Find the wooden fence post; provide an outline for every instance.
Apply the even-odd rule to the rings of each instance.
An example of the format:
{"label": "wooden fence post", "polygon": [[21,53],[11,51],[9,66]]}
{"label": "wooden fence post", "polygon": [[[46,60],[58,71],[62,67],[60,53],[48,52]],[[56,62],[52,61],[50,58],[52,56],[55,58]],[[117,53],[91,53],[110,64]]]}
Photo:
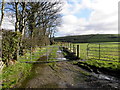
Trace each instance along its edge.
{"label": "wooden fence post", "polygon": [[62,41],[60,44],[60,47],[62,47]]}
{"label": "wooden fence post", "polygon": [[29,48],[31,49],[30,52],[30,59],[32,62],[32,46]]}
{"label": "wooden fence post", "polygon": [[73,47],[73,51],[76,55],[76,49],[74,44]]}
{"label": "wooden fence post", "polygon": [[100,58],[100,42],[99,44],[99,60]]}
{"label": "wooden fence post", "polygon": [[67,49],[69,49],[69,44],[68,42]]}
{"label": "wooden fence post", "polygon": [[87,46],[87,59],[89,59],[89,43]]}
{"label": "wooden fence post", "polygon": [[68,46],[69,44],[69,47],[68,47],[70,51],[70,44],[69,42]]}
{"label": "wooden fence post", "polygon": [[66,43],[65,47],[66,46],[65,48],[67,48],[67,42]]}
{"label": "wooden fence post", "polygon": [[70,52],[71,50],[71,42],[70,44]]}
{"label": "wooden fence post", "polygon": [[79,45],[77,45],[77,57],[79,57]]}
{"label": "wooden fence post", "polygon": [[70,43],[67,45],[69,45],[68,50],[70,50]]}

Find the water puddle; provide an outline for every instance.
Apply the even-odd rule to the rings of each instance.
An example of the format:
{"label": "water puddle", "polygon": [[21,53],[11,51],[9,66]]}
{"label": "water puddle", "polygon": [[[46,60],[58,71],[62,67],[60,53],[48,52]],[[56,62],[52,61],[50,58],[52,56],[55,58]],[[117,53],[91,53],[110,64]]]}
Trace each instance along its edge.
{"label": "water puddle", "polygon": [[[103,86],[106,82],[106,85],[107,85],[113,88],[120,88],[120,78],[115,77],[107,74],[105,74],[99,71],[99,74],[94,72],[90,72],[87,70],[82,68],[82,70],[86,72],[91,76],[92,76],[96,77],[97,81],[103,84]],[[105,87],[106,87],[107,86],[105,86]]]}
{"label": "water puddle", "polygon": [[92,73],[92,75],[100,79],[108,80],[114,82],[120,83],[120,80],[119,79],[112,76],[107,75],[103,74],[100,74]]}
{"label": "water puddle", "polygon": [[60,50],[58,50],[57,53],[62,53],[62,51]]}
{"label": "water puddle", "polygon": [[66,60],[66,58],[55,58],[58,60]]}

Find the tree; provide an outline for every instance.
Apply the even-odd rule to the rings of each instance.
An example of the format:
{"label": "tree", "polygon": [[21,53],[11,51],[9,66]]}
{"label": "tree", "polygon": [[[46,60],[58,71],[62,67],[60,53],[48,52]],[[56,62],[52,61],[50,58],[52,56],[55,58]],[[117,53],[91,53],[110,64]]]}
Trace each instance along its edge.
{"label": "tree", "polygon": [[45,2],[16,2],[18,1],[14,2],[6,3],[5,8],[5,13],[6,13],[10,12],[13,18],[15,18],[15,32],[21,34],[21,37],[18,38],[17,48],[15,53],[14,55],[17,61],[17,58],[18,54],[22,54],[23,50],[23,49],[27,48],[28,49],[38,46],[48,45],[50,42],[49,37],[52,37],[56,31],[56,27],[60,24],[60,20],[61,16],[59,13],[61,9],[61,3],[60,1],[56,1],[50,2],[47,0],[43,1]]}
{"label": "tree", "polygon": [[[29,18],[27,23],[30,31],[31,33],[31,35],[32,33],[34,38],[34,36],[38,36],[40,35],[43,41],[47,41],[43,39],[46,39],[46,37],[49,37],[51,33],[52,34],[54,32],[55,28],[58,24],[59,21],[57,20],[61,17],[60,14],[57,12],[60,12],[61,8],[62,7],[58,4],[61,4],[60,1],[58,2],[43,2],[33,3],[29,3],[28,14],[30,18]],[[36,28],[41,28],[39,29]],[[54,27],[54,31],[53,29]],[[46,40],[48,41],[50,40]]]}

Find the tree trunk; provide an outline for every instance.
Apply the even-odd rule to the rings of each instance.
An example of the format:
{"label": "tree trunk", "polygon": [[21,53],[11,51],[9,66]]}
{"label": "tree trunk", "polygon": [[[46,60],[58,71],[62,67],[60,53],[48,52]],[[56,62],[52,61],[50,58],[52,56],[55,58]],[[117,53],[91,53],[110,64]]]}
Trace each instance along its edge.
{"label": "tree trunk", "polygon": [[1,13],[1,17],[0,26],[0,30],[2,25],[4,14],[4,0],[2,0],[2,4]]}
{"label": "tree trunk", "polygon": [[24,2],[22,2],[22,10],[23,8],[22,13],[22,26],[21,24],[22,27],[20,31],[22,35],[22,37],[20,39],[20,45],[19,43],[20,47],[20,55],[23,55],[23,40],[25,32],[25,13],[26,3]]}
{"label": "tree trunk", "polygon": [[15,1],[15,5],[16,17],[15,30],[16,32],[20,30],[18,30],[19,26],[19,22],[18,13],[19,12],[18,9],[18,4],[20,3],[16,2]]}
{"label": "tree trunk", "polygon": [[22,20],[23,18],[22,23],[22,39],[23,39],[25,31],[25,13],[26,3],[24,1],[23,4],[22,9],[23,7],[22,14]]}
{"label": "tree trunk", "polygon": [[[16,17],[15,28],[15,32],[18,32],[19,30],[19,23],[18,12],[19,14],[18,8],[19,2],[15,2],[15,9]],[[19,43],[17,43],[17,49],[14,55],[14,59],[17,60],[18,60],[19,52]],[[19,39],[18,38],[18,40],[19,40]]]}

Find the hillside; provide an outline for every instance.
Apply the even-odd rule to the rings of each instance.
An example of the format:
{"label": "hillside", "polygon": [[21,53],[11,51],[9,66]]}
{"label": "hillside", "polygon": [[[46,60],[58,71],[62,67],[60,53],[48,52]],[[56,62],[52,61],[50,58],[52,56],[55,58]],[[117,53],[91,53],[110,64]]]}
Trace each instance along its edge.
{"label": "hillside", "polygon": [[66,42],[79,43],[86,43],[99,42],[119,42],[120,40],[120,34],[93,34],[89,35],[80,35],[72,36],[58,37],[55,38],[55,41],[60,42]]}

